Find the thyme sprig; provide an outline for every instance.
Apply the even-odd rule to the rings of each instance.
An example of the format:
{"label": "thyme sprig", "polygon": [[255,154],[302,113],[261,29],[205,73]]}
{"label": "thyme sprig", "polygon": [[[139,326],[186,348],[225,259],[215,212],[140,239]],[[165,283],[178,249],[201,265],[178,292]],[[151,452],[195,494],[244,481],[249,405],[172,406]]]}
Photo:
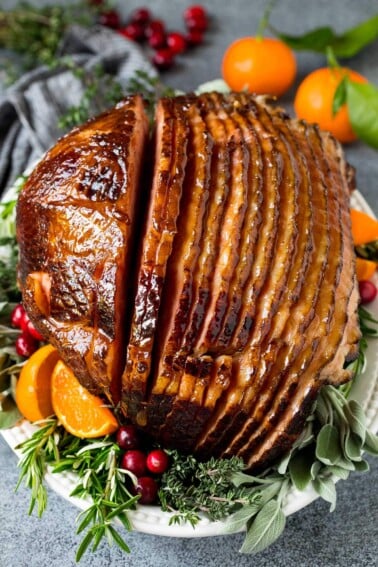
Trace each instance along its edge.
{"label": "thyme sprig", "polygon": [[49,6],[38,7],[27,2],[20,2],[16,8],[8,11],[0,9],[0,46],[13,51],[20,55],[20,62],[19,69],[10,68],[8,74],[9,82],[15,80],[24,72],[41,64],[52,65],[56,63],[58,47],[65,31],[69,25],[74,23],[89,27],[94,23],[98,8],[93,3],[81,2]]}

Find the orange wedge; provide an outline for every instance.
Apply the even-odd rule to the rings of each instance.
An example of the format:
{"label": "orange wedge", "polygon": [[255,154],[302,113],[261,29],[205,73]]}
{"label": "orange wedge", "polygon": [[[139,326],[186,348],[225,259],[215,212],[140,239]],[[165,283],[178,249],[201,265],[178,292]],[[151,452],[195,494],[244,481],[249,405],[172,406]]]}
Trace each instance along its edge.
{"label": "orange wedge", "polygon": [[18,408],[24,417],[30,421],[36,421],[44,419],[54,414],[51,398],[51,378],[53,370],[59,359],[58,351],[51,345],[45,345],[37,350],[26,362],[22,368],[16,387],[15,395]]}
{"label": "orange wedge", "polygon": [[356,258],[356,273],[358,281],[369,280],[374,274],[377,268],[377,264],[373,261],[368,260],[360,258]]}
{"label": "orange wedge", "polygon": [[377,220],[363,212],[359,211],[355,209],[351,209],[350,214],[351,214],[352,228],[353,240],[355,245],[361,245],[369,243],[374,241],[378,239],[378,220]]}
{"label": "orange wedge", "polygon": [[102,399],[92,394],[80,384],[78,380],[70,369],[60,360],[56,365],[53,371],[51,383],[52,402],[55,413],[61,423],[67,431],[76,436],[82,438],[94,438],[113,433],[118,429],[118,423],[114,415],[110,409],[106,407]]}

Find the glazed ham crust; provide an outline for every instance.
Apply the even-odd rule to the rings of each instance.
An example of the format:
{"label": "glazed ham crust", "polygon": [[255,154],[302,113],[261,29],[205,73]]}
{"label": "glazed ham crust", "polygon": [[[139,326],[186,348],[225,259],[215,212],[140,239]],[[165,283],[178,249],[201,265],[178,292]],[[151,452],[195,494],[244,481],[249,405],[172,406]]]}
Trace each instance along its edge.
{"label": "glazed ham crust", "polygon": [[[147,120],[140,97],[129,97],[117,107],[64,137],[37,166],[20,196],[17,214],[17,232],[20,245],[19,277],[26,308],[36,326],[57,348],[85,386],[119,404],[125,416],[165,445],[196,454],[200,457],[238,455],[252,471],[263,470],[284,455],[299,436],[322,384],[339,385],[352,378],[344,363],[355,358],[360,334],[357,315],[358,299],[349,213],[349,195],[354,186],[352,171],[344,159],[339,143],[313,125],[291,119],[266,98],[240,94],[208,93],[161,99],[156,107],[154,135],[148,143]],[[146,147],[151,171],[140,186],[140,172],[147,160]],[[140,212],[136,203],[143,192]]]}

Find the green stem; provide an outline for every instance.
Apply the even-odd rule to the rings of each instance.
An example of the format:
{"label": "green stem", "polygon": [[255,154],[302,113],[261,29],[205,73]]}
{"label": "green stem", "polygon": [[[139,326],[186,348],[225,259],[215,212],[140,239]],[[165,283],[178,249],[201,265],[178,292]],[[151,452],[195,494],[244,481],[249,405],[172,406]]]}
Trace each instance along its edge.
{"label": "green stem", "polygon": [[256,39],[261,40],[262,40],[265,30],[267,27],[269,23],[270,15],[277,2],[277,0],[269,0],[263,15],[259,23],[256,35]]}

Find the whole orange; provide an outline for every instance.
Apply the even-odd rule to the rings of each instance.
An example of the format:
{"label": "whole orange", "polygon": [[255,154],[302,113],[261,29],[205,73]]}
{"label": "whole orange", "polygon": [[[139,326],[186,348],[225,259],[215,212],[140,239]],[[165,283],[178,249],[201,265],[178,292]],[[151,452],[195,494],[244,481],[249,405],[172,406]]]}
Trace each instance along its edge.
{"label": "whole orange", "polygon": [[340,142],[349,142],[354,141],[357,137],[352,128],[350,122],[346,104],[342,105],[336,114],[333,116],[332,107],[333,101],[336,90],[339,84],[345,76],[358,83],[366,83],[367,79],[358,73],[347,68],[331,68],[327,67],[318,69],[312,72],[302,81],[297,90],[294,101],[294,108],[298,117],[312,123],[317,123],[322,129],[330,131]]}
{"label": "whole orange", "polygon": [[224,54],[222,64],[222,74],[225,81],[232,90],[237,91],[247,90],[257,94],[267,94],[281,96],[292,84],[296,75],[296,61],[293,51],[284,43],[280,40],[272,38],[265,38],[245,37],[237,40],[228,47]]}

